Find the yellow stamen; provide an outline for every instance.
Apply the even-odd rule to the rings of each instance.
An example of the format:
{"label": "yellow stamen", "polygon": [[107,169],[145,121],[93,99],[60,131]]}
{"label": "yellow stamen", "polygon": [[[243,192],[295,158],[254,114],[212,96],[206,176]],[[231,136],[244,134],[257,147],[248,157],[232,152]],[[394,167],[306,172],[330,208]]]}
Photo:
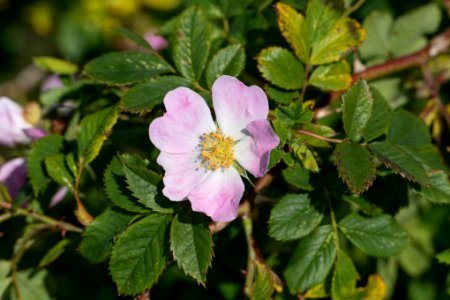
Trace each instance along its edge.
{"label": "yellow stamen", "polygon": [[219,168],[228,168],[233,164],[234,160],[234,141],[231,137],[223,135],[220,129],[218,129],[214,132],[206,133],[200,137],[200,144],[199,144],[201,152],[200,155],[201,163],[200,165],[208,170],[215,170]]}

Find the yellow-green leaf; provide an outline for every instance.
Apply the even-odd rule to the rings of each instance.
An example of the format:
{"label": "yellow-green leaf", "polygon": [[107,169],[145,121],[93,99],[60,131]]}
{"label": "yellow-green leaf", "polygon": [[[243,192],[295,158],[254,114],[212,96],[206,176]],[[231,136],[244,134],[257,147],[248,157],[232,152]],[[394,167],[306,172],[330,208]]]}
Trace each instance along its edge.
{"label": "yellow-green leaf", "polygon": [[310,84],[319,88],[325,91],[332,91],[345,90],[349,88],[352,82],[352,77],[350,73],[350,67],[346,60],[342,60],[338,62],[328,65],[320,66],[313,71],[309,80]]}
{"label": "yellow-green leaf", "polygon": [[45,56],[42,56],[38,57],[34,57],[33,59],[33,63],[38,67],[46,71],[49,71],[53,73],[70,75],[75,74],[78,70],[78,69],[77,65],[68,61],[53,57]]}

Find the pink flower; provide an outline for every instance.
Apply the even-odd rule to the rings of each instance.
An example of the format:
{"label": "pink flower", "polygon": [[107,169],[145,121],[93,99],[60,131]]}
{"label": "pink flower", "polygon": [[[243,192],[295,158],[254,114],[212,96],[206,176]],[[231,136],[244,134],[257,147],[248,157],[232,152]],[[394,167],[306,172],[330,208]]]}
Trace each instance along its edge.
{"label": "pink flower", "polygon": [[168,41],[163,37],[154,33],[153,31],[148,31],[144,36],[144,38],[154,50],[158,52],[162,51],[168,47]]}
{"label": "pink flower", "polygon": [[27,175],[27,171],[26,160],[20,157],[8,161],[1,166],[0,167],[0,182],[3,183],[9,192],[12,199],[15,199],[19,193],[25,183]]}
{"label": "pink flower", "polygon": [[24,130],[33,127],[30,123],[26,121],[23,115],[23,108],[11,99],[7,97],[0,97],[0,145],[11,147],[17,144],[22,144],[30,142],[29,138],[24,132]]}
{"label": "pink flower", "polygon": [[213,103],[217,124],[213,120],[210,110],[202,97],[188,88],[180,87],[168,93],[163,100],[167,111],[163,116],[156,119],[150,124],[149,131],[150,140],[161,152],[156,161],[165,169],[163,194],[172,201],[190,200],[193,211],[203,212],[216,221],[230,221],[236,218],[239,203],[244,191],[244,184],[235,166],[238,164],[256,177],[262,177],[267,171],[270,151],[279,144],[279,139],[272,129],[267,119],[269,109],[267,97],[261,88],[254,86],[248,87],[234,77],[221,76],[215,82],[212,88]]}

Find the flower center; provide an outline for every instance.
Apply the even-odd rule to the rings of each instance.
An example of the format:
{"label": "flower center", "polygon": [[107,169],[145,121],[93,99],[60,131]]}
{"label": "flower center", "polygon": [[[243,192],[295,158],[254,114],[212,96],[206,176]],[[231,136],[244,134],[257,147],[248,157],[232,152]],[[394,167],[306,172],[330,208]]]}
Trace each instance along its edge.
{"label": "flower center", "polygon": [[227,168],[231,166],[234,160],[234,140],[230,137],[222,134],[221,130],[217,129],[215,132],[207,133],[203,134],[200,138],[200,144],[199,144],[201,151],[200,155],[201,163],[201,167],[204,167],[208,170],[215,170],[219,168]]}

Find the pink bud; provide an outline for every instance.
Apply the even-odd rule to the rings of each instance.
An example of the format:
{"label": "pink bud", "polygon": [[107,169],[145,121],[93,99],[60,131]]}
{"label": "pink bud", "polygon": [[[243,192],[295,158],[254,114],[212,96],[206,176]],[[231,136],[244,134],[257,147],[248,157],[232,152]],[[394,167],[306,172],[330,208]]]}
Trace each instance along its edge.
{"label": "pink bud", "polygon": [[159,35],[154,34],[154,32],[150,31],[148,31],[144,36],[144,38],[150,45],[154,50],[158,52],[162,51],[168,47],[168,41],[163,37]]}
{"label": "pink bud", "polygon": [[26,162],[25,158],[20,157],[8,161],[1,166],[0,167],[0,181],[5,185],[9,192],[12,199],[15,199],[19,193],[25,183],[27,175],[27,169]]}

